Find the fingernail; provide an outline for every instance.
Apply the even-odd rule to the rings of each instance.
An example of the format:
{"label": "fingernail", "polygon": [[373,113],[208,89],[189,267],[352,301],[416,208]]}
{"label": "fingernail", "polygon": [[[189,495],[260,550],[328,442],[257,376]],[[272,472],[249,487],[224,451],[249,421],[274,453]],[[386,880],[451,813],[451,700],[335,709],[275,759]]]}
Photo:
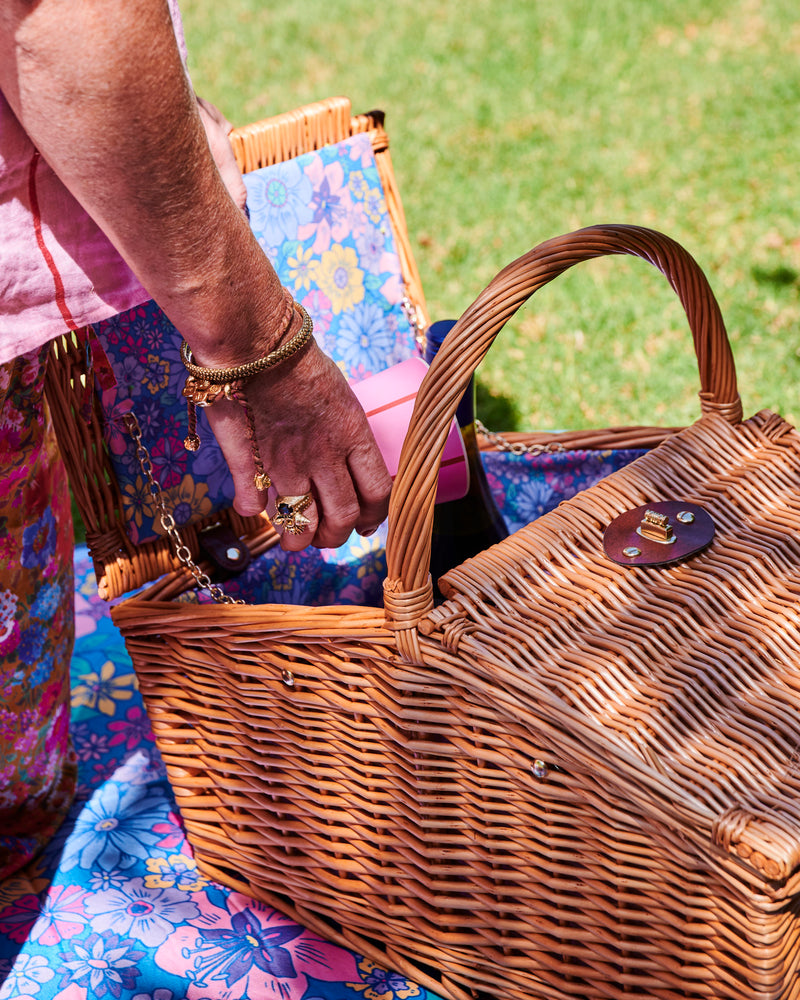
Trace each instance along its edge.
{"label": "fingernail", "polygon": [[375,526],[374,528],[358,532],[363,537],[368,537],[374,534],[379,529]]}

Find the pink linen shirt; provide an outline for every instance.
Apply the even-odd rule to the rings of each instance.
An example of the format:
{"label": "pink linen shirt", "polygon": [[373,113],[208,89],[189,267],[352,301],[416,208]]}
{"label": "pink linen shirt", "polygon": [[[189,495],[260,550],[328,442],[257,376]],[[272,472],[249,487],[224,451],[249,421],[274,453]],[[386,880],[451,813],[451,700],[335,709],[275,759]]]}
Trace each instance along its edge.
{"label": "pink linen shirt", "polygon": [[[113,315],[150,298],[102,231],[63,185],[30,140],[0,91],[0,364],[37,349],[58,335]],[[185,61],[185,44],[176,0],[169,1],[179,46]]]}

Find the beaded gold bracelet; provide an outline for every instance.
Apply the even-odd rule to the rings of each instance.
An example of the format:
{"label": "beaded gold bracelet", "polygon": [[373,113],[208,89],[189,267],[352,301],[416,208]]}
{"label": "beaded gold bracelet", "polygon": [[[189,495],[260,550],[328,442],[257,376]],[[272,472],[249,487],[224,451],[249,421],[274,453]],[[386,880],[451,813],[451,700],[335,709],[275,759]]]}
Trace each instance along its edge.
{"label": "beaded gold bracelet", "polygon": [[248,378],[277,365],[297,353],[309,340],[313,331],[313,324],[307,312],[299,303],[294,303],[295,307],[303,316],[303,323],[297,334],[288,342],[275,350],[260,358],[242,365],[225,368],[209,368],[198,366],[193,362],[191,349],[184,339],[181,344],[181,359],[190,376],[198,383],[205,383],[215,386],[221,386]]}
{"label": "beaded gold bracelet", "polygon": [[259,359],[240,365],[227,368],[209,368],[196,365],[193,360],[191,350],[185,340],[181,344],[180,357],[189,374],[182,392],[187,401],[188,434],[184,440],[184,447],[189,451],[197,451],[201,442],[197,430],[196,407],[206,408],[223,399],[235,400],[242,406],[247,420],[248,436],[255,468],[254,481],[257,490],[268,490],[272,482],[263,465],[258,447],[255,420],[243,384],[246,380],[287,360],[296,354],[306,345],[313,335],[313,325],[310,317],[303,307],[290,299],[290,321],[295,309],[299,311],[303,319],[300,330],[285,344]]}

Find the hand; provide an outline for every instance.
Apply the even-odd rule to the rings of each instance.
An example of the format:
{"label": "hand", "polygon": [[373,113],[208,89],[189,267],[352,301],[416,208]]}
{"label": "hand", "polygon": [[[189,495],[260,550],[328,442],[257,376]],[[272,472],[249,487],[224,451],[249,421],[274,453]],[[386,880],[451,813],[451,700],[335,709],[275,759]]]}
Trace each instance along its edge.
{"label": "hand", "polygon": [[312,340],[297,356],[245,382],[246,398],[255,418],[260,456],[274,484],[268,493],[256,490],[253,480],[254,468],[245,415],[239,403],[230,400],[216,403],[205,411],[230,468],[236,489],[234,505],[240,514],[251,515],[266,509],[270,515],[275,511],[275,496],[311,494],[314,503],[302,513],[311,523],[302,534],[283,533],[281,545],[285,550],[298,551],[310,544],[320,547],[335,547],[344,543],[354,529],[365,535],[371,533],[387,517],[391,479],[373,437],[364,412],[338,368]]}
{"label": "hand", "polygon": [[244,212],[247,196],[247,192],[228,137],[234,127],[216,106],[198,96],[197,103],[201,120],[207,136],[211,153],[226,187],[237,206]]}

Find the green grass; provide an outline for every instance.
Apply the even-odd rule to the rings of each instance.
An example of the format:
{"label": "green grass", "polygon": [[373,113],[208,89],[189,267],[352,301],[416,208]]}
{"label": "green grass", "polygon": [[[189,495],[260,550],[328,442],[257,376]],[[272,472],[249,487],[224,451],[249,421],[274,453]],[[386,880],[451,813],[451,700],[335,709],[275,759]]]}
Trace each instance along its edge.
{"label": "green grass", "polygon": [[[795,0],[661,0],[562,0],[558,3],[502,0],[398,0],[388,5],[342,0],[263,4],[263,0],[227,0],[225,5],[183,0],[194,87],[240,124],[333,94],[347,94],[356,110],[385,109],[394,163],[431,315],[458,315],[502,266],[544,239],[596,222],[628,222],[659,228],[686,246],[705,270],[721,304],[735,352],[745,413],[767,406],[800,420],[800,233],[798,205],[800,74],[800,17]],[[615,258],[582,265],[539,292],[506,328],[480,371],[482,417],[499,428],[604,426],[619,423],[684,423],[697,415],[697,381],[690,340],[679,304],[663,278],[643,261]]]}

